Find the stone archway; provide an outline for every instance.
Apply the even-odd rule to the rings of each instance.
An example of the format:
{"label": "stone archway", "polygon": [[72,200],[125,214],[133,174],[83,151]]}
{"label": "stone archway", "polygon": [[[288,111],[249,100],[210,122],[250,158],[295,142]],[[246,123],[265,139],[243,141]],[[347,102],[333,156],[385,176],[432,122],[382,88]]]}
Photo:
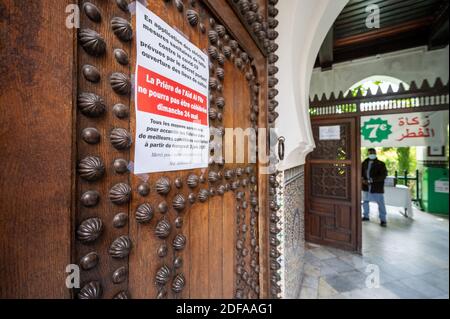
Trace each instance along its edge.
{"label": "stone archway", "polygon": [[276,123],[277,134],[286,138],[285,159],[279,163],[278,169],[282,171],[280,179],[280,196],[279,201],[282,206],[280,211],[283,229],[280,239],[283,246],[283,268],[279,271],[283,274],[282,297],[287,298],[298,298],[302,279],[302,264],[304,248],[304,172],[303,167],[306,156],[315,148],[309,116],[309,94],[311,77],[315,60],[325,36],[339,14],[348,2],[347,0],[328,0],[306,1],[295,1],[280,1],[278,4],[280,23],[277,29],[279,33],[278,44],[280,45],[278,66],[279,90],[278,102],[283,109]]}

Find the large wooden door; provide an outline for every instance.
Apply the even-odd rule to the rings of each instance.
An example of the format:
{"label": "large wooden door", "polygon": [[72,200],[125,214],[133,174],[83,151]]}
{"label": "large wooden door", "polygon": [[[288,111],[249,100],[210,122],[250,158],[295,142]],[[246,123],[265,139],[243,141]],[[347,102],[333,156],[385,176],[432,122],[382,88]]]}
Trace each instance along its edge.
{"label": "large wooden door", "polygon": [[[82,298],[220,298],[256,298],[263,296],[261,260],[265,260],[266,250],[260,249],[263,237],[260,232],[265,226],[267,178],[258,174],[259,167],[246,156],[243,163],[229,164],[211,162],[208,169],[135,176],[132,171],[135,122],[134,101],[131,94],[131,76],[135,70],[135,44],[126,31],[134,27],[132,15],[113,1],[90,1],[97,6],[102,17],[99,21],[82,12],[78,51],[78,71],[77,158],[78,162],[76,222],[75,259],[82,267],[82,286],[75,296]],[[210,55],[210,117],[211,133],[223,137],[224,128],[256,128],[267,123],[266,100],[266,61],[226,1],[210,1],[216,6],[208,6],[209,1],[148,1],[148,8],[203,50]],[[98,46],[91,45],[101,36],[106,46],[105,52],[97,52]],[[107,106],[104,114],[97,114],[96,107],[99,103]],[[225,145],[225,151],[234,150],[234,145]]]}
{"label": "large wooden door", "polygon": [[[265,169],[248,158],[231,163],[213,162],[205,169],[136,176],[133,171],[135,123],[135,111],[133,93],[136,58],[134,0],[25,1],[5,0],[0,3],[1,44],[0,68],[6,77],[0,84],[1,126],[0,143],[5,165],[0,172],[0,297],[11,298],[276,298],[280,292],[278,227],[277,176],[261,174]],[[211,0],[138,0],[210,56],[210,115],[211,133],[220,137],[219,144],[224,144],[225,155],[235,150],[234,140],[223,138],[224,128],[272,128],[277,117],[276,40],[276,1],[258,0],[243,1]],[[77,284],[77,267],[80,271],[81,286],[73,289],[66,284]],[[267,133],[260,133],[260,145],[268,144]]]}
{"label": "large wooden door", "polygon": [[[305,196],[306,212],[306,241],[353,251],[361,251],[361,229],[359,173],[359,135],[357,131],[357,118],[338,118],[336,119],[313,119],[312,127],[316,148],[307,158],[306,171],[306,192]],[[332,134],[327,137],[320,134],[321,128],[331,128],[331,131],[338,132],[339,137],[333,138]]]}

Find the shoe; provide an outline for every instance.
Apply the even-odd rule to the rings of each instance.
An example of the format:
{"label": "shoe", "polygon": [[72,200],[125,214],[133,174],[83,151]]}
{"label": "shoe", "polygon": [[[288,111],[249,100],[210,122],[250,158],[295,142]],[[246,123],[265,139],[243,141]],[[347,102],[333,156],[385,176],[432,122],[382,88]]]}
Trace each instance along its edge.
{"label": "shoe", "polygon": [[362,221],[365,222],[371,221],[370,220],[370,218],[366,217],[363,217]]}
{"label": "shoe", "polygon": [[380,225],[382,227],[387,227],[387,222],[381,222]]}

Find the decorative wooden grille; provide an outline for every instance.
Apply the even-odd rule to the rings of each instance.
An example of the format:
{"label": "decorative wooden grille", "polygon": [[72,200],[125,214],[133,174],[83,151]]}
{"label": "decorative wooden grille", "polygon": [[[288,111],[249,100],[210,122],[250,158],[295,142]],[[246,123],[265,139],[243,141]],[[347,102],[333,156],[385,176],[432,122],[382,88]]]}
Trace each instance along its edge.
{"label": "decorative wooden grille", "polygon": [[334,92],[328,99],[324,93],[320,100],[317,95],[310,102],[310,115],[313,117],[321,117],[345,115],[365,115],[387,113],[394,113],[431,111],[435,110],[448,109],[449,101],[449,84],[444,85],[439,77],[432,88],[426,79],[419,88],[414,81],[410,84],[409,90],[406,90],[403,84],[400,84],[398,91],[395,93],[391,85],[386,92],[382,92],[381,87],[374,95],[370,89],[365,97],[361,89],[355,95],[351,90],[345,94],[341,91],[336,99]]}

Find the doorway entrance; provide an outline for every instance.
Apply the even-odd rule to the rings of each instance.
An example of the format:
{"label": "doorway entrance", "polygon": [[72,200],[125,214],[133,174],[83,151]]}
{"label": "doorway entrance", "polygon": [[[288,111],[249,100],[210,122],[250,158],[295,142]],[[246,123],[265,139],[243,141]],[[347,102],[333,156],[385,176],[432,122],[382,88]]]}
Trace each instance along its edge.
{"label": "doorway entrance", "polygon": [[[361,252],[362,242],[361,223],[361,134],[363,134],[361,119],[366,116],[378,117],[392,115],[442,111],[448,110],[449,97],[448,93],[449,85],[443,85],[441,80],[437,79],[432,88],[425,80],[420,88],[413,81],[407,91],[401,83],[396,93],[390,85],[385,93],[380,90],[374,94],[369,90],[367,96],[360,90],[345,97],[342,91],[337,98],[332,94],[330,98],[323,97],[320,101],[317,97],[311,102],[310,111],[313,133],[316,144],[316,150],[308,156],[306,164],[305,185],[305,209],[306,239],[310,242],[357,252]],[[422,127],[421,132],[433,132],[426,122],[426,128]],[[415,137],[426,137],[426,133],[416,133]],[[407,131],[406,137],[413,137],[412,131]],[[381,123],[379,129],[389,128]]]}

